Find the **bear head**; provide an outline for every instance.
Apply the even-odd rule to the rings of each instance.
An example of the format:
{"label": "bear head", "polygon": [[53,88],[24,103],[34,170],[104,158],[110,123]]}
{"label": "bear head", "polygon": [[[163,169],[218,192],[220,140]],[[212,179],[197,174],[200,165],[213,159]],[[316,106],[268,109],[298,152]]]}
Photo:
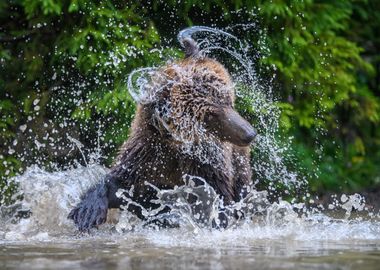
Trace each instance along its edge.
{"label": "bear head", "polygon": [[183,60],[169,64],[155,72],[145,90],[150,93],[151,98],[149,104],[153,126],[164,136],[170,137],[171,141],[185,152],[192,153],[199,151],[207,156],[214,154],[221,144],[227,142],[241,147],[248,146],[253,140],[256,135],[254,128],[234,109],[234,85],[229,74],[222,64],[210,58],[204,57],[189,57]]}

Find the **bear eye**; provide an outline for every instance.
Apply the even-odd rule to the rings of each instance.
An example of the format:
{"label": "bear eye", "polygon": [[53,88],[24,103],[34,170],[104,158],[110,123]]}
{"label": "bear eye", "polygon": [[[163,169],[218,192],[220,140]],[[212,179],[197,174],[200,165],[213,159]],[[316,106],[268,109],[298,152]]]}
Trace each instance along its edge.
{"label": "bear eye", "polygon": [[211,112],[205,115],[205,121],[211,121],[215,119],[215,115]]}
{"label": "bear eye", "polygon": [[207,106],[209,107],[205,108],[205,120],[207,117],[207,120],[211,120],[215,118],[217,114],[217,112],[216,114],[217,108],[219,106]]}

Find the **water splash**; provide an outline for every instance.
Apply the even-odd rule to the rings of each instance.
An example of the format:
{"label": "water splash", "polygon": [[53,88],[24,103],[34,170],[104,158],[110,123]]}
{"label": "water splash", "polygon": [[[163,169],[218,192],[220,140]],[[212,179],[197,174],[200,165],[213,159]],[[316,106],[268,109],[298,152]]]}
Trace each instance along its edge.
{"label": "water splash", "polygon": [[[344,203],[335,206],[335,212],[325,213],[316,208],[309,208],[302,204],[292,204],[282,200],[271,204],[267,199],[267,193],[250,190],[246,198],[228,207],[223,207],[223,202],[209,185],[202,178],[185,175],[184,184],[172,190],[159,190],[157,203],[162,204],[160,208],[152,212],[145,210],[146,220],[141,220],[127,211],[122,211],[114,224],[103,225],[99,231],[95,230],[91,233],[100,237],[108,237],[114,233],[137,236],[142,234],[156,244],[180,246],[212,246],[227,241],[234,244],[234,238],[241,246],[246,241],[265,239],[270,240],[281,239],[305,241],[380,240],[380,215],[374,213],[370,216],[363,203],[358,201],[358,195],[348,196]],[[31,167],[21,176],[17,177],[24,198],[12,206],[0,207],[0,241],[55,241],[75,236],[76,228],[66,217],[70,209],[79,202],[81,194],[101,179],[108,172],[107,168],[94,164],[85,167],[49,173],[37,167]],[[227,220],[228,225],[226,229],[214,229],[222,220]],[[173,210],[168,214],[157,214],[159,210],[167,206]],[[161,228],[159,232],[156,224],[164,224],[173,228],[168,231]],[[339,206],[345,218],[337,218]],[[244,214],[244,219],[238,219],[236,213]]]}
{"label": "water splash", "polygon": [[[258,130],[258,135],[253,150],[253,167],[256,174],[256,183],[263,182],[281,183],[288,187],[292,186],[298,188],[307,186],[307,179],[301,176],[295,171],[290,171],[286,165],[288,163],[296,163],[293,157],[288,153],[292,142],[291,138],[279,139],[279,121],[281,112],[276,103],[270,82],[263,82],[257,74],[255,63],[259,59],[260,51],[252,47],[248,41],[238,39],[235,35],[223,30],[202,26],[193,26],[180,31],[177,38],[181,45],[184,39],[189,38],[196,40],[202,55],[211,58],[216,58],[226,65],[233,78],[235,93],[238,98],[249,102],[246,106],[247,110],[251,111],[255,118],[254,127]],[[185,142],[183,152],[196,156],[207,164],[208,160],[204,158],[206,152],[211,151],[214,146],[210,145],[193,149],[192,144],[193,138],[189,137],[196,129],[201,136],[205,137],[204,141],[212,141],[208,133],[202,131],[202,127],[193,119],[188,119],[175,117],[170,110],[170,103],[166,109],[162,106],[156,113],[156,118],[174,137],[177,141]],[[133,71],[128,78],[128,88],[137,103],[148,103],[156,99],[158,94],[167,86],[175,83],[165,76],[156,68],[144,68]],[[183,82],[191,84],[192,78],[192,73],[182,67],[172,60],[166,63],[166,67],[172,65],[184,78],[188,77],[188,82]],[[180,119],[181,123],[175,124],[180,130],[173,131],[168,123],[168,119]],[[243,25],[246,32],[256,25]],[[219,153],[218,149],[214,149],[215,156]],[[225,55],[218,55],[221,51]],[[195,150],[201,151],[197,154]]]}
{"label": "water splash", "polygon": [[[292,204],[280,199],[273,203],[269,202],[266,192],[258,192],[251,186],[245,199],[229,206],[224,206],[223,202],[205,180],[198,177],[186,175],[184,179],[184,184],[171,190],[157,190],[160,208],[169,207],[173,210],[168,214],[157,214],[159,210],[153,211],[143,210],[146,220],[140,220],[127,211],[122,212],[115,225],[106,225],[100,229],[99,236],[104,232],[107,238],[115,227],[116,233],[143,234],[153,242],[174,245],[194,245],[213,246],[225,242],[232,242],[235,238],[242,246],[245,241],[262,239],[327,240],[358,239],[379,240],[380,230],[378,213],[368,213],[362,199],[356,195],[345,196],[330,209],[336,211],[331,214],[322,212],[323,207],[308,208],[303,204]],[[289,171],[285,164],[285,159],[292,159],[285,153],[290,144],[281,142],[276,136],[278,132],[280,110],[277,108],[270,84],[263,84],[257,76],[254,62],[256,53],[248,43],[225,31],[206,27],[195,27],[186,29],[179,34],[179,40],[190,36],[196,38],[203,54],[215,58],[218,52],[226,53],[231,59],[227,63],[235,85],[236,97],[251,101],[249,108],[255,115],[255,126],[259,133],[254,149],[253,165],[256,181],[277,181],[285,184],[298,186],[305,183],[305,179],[299,177],[297,172]],[[14,179],[19,185],[19,194],[23,197],[15,205],[0,208],[0,240],[6,241],[23,240],[43,240],[70,237],[76,232],[74,226],[66,217],[69,211],[79,200],[82,193],[102,178],[107,172],[107,168],[89,163],[86,167],[49,172],[36,166],[31,167]],[[157,77],[157,68],[149,67],[136,70],[130,74],[127,83],[131,95],[136,102],[141,103],[153,101],[161,89],[151,85],[156,82],[161,85],[168,78]],[[178,228],[168,232],[164,230],[156,232],[156,220]],[[157,114],[165,125],[165,112],[158,111]],[[343,210],[344,218],[333,217],[339,210]],[[83,145],[77,140],[71,140],[81,151]],[[178,140],[186,141],[186,136],[180,134]],[[227,224],[227,229],[220,229],[223,222]],[[353,217],[357,212],[361,213],[358,218]]]}
{"label": "water splash", "polygon": [[[140,103],[148,103],[154,100],[155,96],[155,92],[150,91],[146,88],[151,84],[150,81],[153,75],[157,73],[157,69],[149,67],[150,68],[143,68],[137,69],[130,73],[128,77],[127,84],[128,89],[130,94],[135,101],[135,102]],[[137,79],[134,80],[134,79],[137,75]]]}
{"label": "water splash", "polygon": [[38,237],[42,235],[60,235],[74,232],[72,224],[67,218],[69,212],[80,200],[80,196],[103,177],[108,170],[101,166],[94,164],[90,164],[87,166],[74,169],[58,171],[51,173],[41,169],[37,166],[33,166],[29,168],[21,175],[13,179],[19,186],[19,193],[16,195],[23,198],[11,206],[0,206],[0,225],[1,223],[0,235],[3,234],[3,238],[9,240],[24,240],[30,237]]}

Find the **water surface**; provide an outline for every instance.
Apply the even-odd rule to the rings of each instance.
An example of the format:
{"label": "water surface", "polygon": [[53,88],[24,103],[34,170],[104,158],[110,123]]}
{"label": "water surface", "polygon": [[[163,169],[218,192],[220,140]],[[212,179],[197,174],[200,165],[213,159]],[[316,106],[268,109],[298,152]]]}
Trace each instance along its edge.
{"label": "water surface", "polygon": [[189,243],[175,244],[175,236],[178,232],[164,231],[166,232],[152,232],[145,234],[136,234],[97,236],[85,237],[78,239],[68,239],[57,241],[30,241],[21,243],[13,242],[1,242],[0,247],[0,269],[7,269],[364,269],[379,269],[380,259],[380,240],[346,240],[342,241],[320,240],[306,241],[282,238],[276,239],[247,239],[240,241],[234,238],[217,243],[207,244],[210,236],[204,235],[201,240],[189,239]]}

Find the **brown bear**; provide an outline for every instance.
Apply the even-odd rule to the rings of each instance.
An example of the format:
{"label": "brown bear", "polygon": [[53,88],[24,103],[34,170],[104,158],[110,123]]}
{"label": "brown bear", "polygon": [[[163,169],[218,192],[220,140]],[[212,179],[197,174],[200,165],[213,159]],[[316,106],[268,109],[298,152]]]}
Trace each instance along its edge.
{"label": "brown bear", "polygon": [[[119,155],[105,180],[92,188],[84,195],[81,202],[68,214],[80,231],[86,231],[105,222],[108,209],[127,204],[127,209],[143,219],[142,208],[154,209],[159,206],[153,202],[156,197],[156,191],[149,183],[160,189],[170,189],[183,184],[182,176],[187,174],[203,178],[221,197],[226,205],[242,198],[243,187],[251,183],[250,154],[250,144],[256,135],[253,127],[234,110],[234,85],[228,72],[220,63],[215,60],[199,55],[197,44],[190,37],[183,41],[186,54],[185,59],[169,64],[158,70],[147,85],[145,91],[150,98],[139,103],[129,138],[121,148]],[[137,203],[127,203],[115,195],[119,189],[127,190],[123,194]]]}

